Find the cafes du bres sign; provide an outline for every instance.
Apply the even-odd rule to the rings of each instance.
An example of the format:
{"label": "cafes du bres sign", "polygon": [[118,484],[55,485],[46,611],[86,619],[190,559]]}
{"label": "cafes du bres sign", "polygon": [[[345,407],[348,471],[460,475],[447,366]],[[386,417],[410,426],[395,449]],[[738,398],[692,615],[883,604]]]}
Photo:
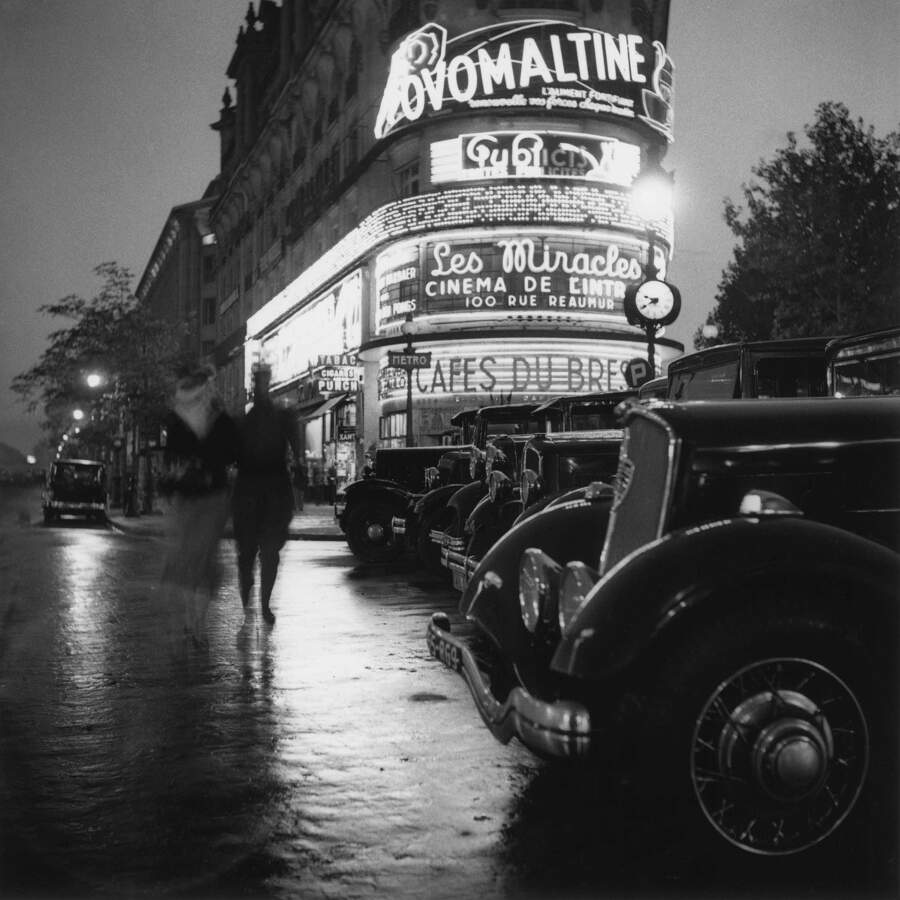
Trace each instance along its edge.
{"label": "cafes du bres sign", "polygon": [[392,56],[390,72],[376,119],[375,136],[381,139],[398,128],[427,116],[459,110],[488,112],[505,109],[582,112],[616,120],[638,120],[672,140],[672,105],[673,63],[661,41],[648,44],[640,34],[613,34],[560,21],[532,20],[495,24],[448,39],[446,28],[431,22],[406,37]]}

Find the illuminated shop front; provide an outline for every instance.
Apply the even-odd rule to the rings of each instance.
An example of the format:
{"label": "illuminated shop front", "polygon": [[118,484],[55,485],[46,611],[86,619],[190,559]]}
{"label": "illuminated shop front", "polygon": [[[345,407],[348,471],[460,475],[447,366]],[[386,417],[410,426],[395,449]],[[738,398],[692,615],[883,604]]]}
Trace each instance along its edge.
{"label": "illuminated shop front", "polygon": [[[645,333],[625,318],[626,291],[644,281],[651,265],[659,279],[666,278],[675,239],[671,206],[645,219],[632,202],[633,186],[672,139],[672,62],[666,51],[667,10],[661,3],[636,26],[634,2],[555,19],[497,18],[477,4],[469,4],[455,34],[448,4],[436,3],[440,20],[425,23],[393,44],[386,67],[362,81],[372,147],[352,189],[335,199],[334,222],[344,202],[360,206],[361,215],[331,242],[323,239],[325,214],[311,230],[304,267],[248,319],[245,366],[260,354],[274,364],[273,391],[296,410],[310,454],[352,478],[372,446],[403,446],[407,437],[407,399],[411,397],[414,444],[445,441],[453,413],[467,407],[626,387],[626,366],[649,353]],[[389,366],[389,354],[411,348],[430,364],[410,371]],[[655,362],[661,369],[684,348],[658,332]]]}

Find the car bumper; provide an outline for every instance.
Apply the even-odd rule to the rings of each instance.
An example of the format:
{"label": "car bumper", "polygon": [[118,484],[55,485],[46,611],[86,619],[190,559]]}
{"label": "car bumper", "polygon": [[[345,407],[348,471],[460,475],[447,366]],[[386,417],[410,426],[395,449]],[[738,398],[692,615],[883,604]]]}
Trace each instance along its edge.
{"label": "car bumper", "polygon": [[393,534],[398,537],[405,537],[407,530],[407,525],[405,517],[394,516],[392,517],[391,526]]}
{"label": "car bumper", "polygon": [[474,655],[463,640],[451,633],[449,620],[445,614],[434,613],[428,626],[427,641],[430,653],[448,667],[462,676],[468,687],[481,717],[495,738],[506,744],[514,737],[538,755],[559,758],[581,758],[593,753],[592,741],[597,739],[592,733],[590,715],[586,707],[579,702],[560,700],[551,702],[538,699],[521,687],[514,688],[502,703],[491,693],[488,682],[478,665]]}
{"label": "car bumper", "polygon": [[74,513],[106,512],[106,504],[102,502],[86,501],[60,501],[55,500],[44,503],[45,508],[51,509],[60,513]]}
{"label": "car bumper", "polygon": [[480,561],[479,557],[467,555],[462,551],[448,547],[442,547],[441,563],[451,571],[454,588],[461,591],[465,589]]}

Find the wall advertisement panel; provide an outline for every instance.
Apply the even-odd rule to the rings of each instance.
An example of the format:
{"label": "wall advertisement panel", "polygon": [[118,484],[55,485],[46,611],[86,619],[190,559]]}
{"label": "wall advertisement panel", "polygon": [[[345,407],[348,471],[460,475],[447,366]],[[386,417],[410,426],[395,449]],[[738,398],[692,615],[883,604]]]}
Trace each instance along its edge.
{"label": "wall advertisement panel", "polygon": [[[322,356],[355,353],[362,341],[362,283],[361,272],[357,270],[330,289],[303,306],[271,331],[260,336],[255,348],[248,344],[248,352],[255,352],[272,367],[272,383],[274,387],[292,380],[318,367]],[[251,365],[246,366],[249,378]]]}

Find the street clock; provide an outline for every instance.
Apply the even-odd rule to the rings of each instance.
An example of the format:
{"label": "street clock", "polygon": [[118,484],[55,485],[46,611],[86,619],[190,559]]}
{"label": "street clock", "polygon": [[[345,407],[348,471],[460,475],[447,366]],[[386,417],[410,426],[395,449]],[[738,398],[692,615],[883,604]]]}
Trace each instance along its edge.
{"label": "street clock", "polygon": [[681,303],[680,293],[674,285],[658,279],[648,279],[636,285],[631,285],[626,289],[624,301],[624,310],[628,323],[646,328],[650,326],[660,327],[673,323],[680,313]]}

